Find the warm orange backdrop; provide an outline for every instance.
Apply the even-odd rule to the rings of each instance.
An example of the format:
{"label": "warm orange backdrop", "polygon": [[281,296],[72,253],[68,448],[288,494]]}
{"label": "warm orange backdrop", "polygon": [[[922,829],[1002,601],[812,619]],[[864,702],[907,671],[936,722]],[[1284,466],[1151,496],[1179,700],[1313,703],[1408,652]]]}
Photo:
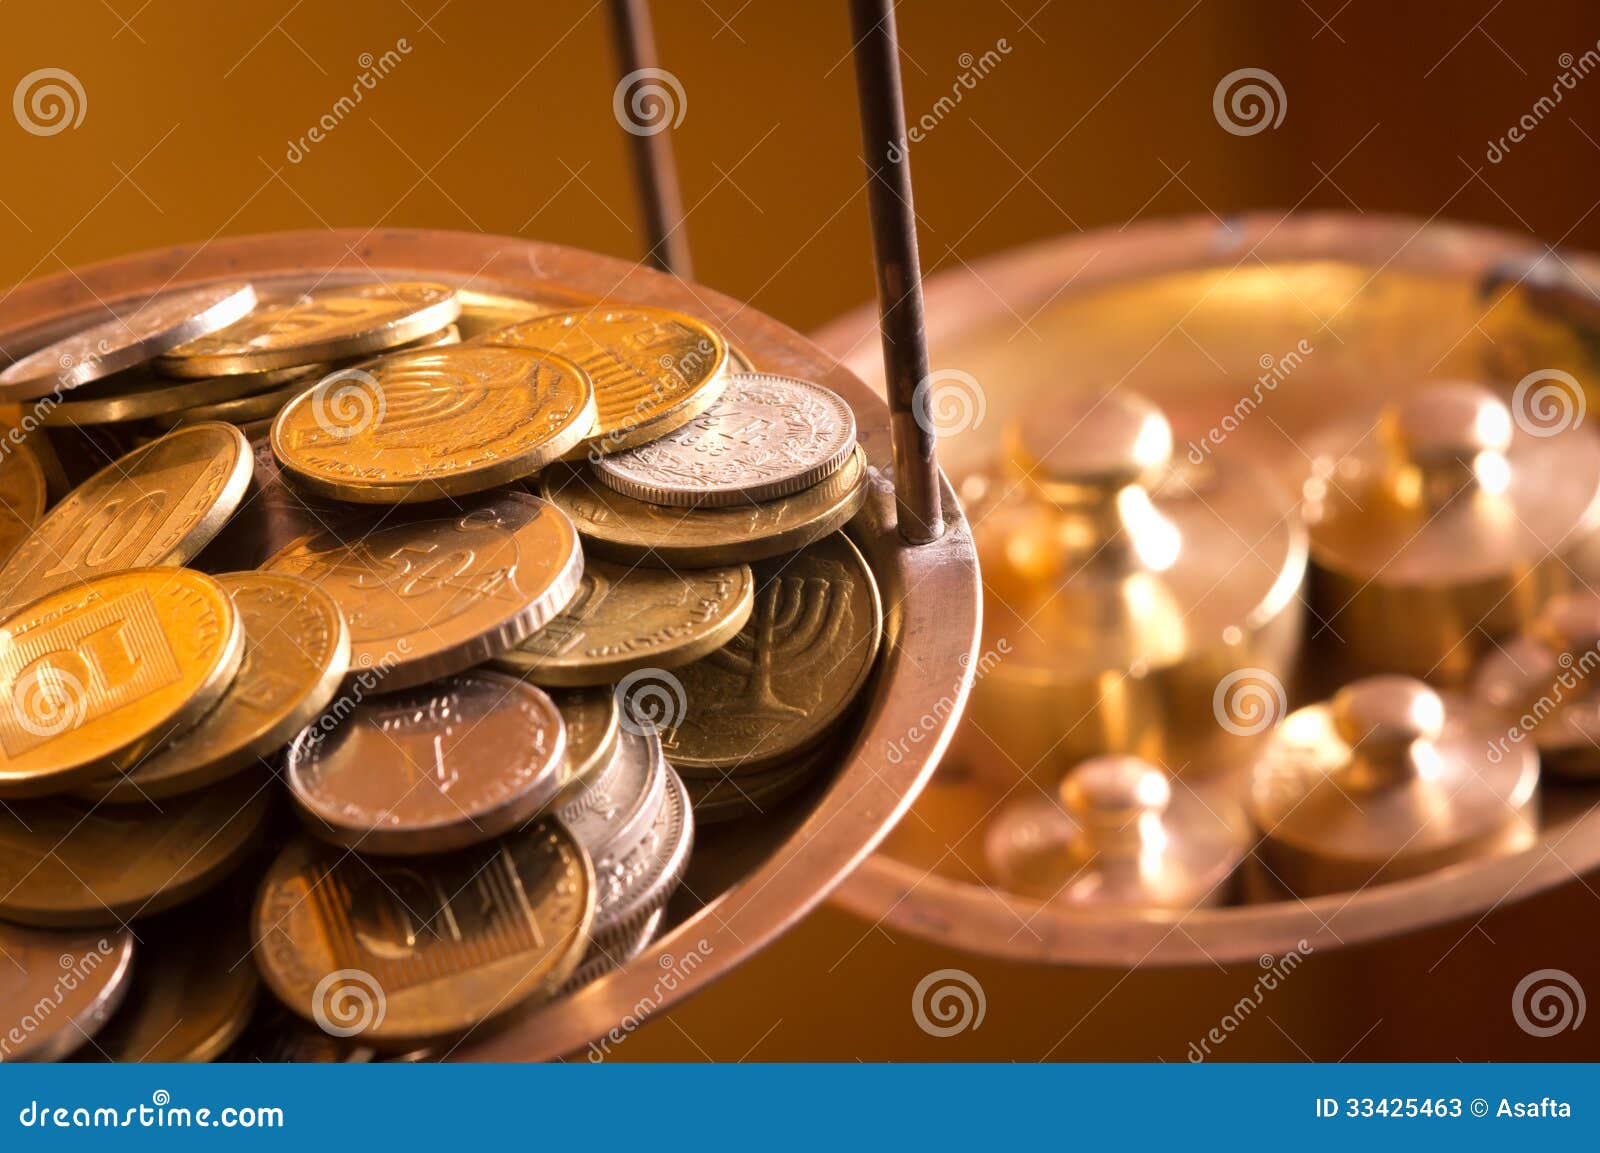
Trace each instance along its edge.
{"label": "warm orange backdrop", "polygon": [[[1600,76],[1588,78],[1497,166],[1483,155],[1555,82],[1563,52],[1579,56],[1600,41],[1600,11],[1580,0],[1497,4],[1490,0],[1397,4],[1363,0],[1117,2],[908,0],[900,7],[909,111],[927,113],[962,71],[961,56],[1008,45],[1000,64],[913,150],[925,265],[929,272],[1062,231],[1123,225],[1158,216],[1281,206],[1445,216],[1494,224],[1579,248],[1600,245]],[[613,68],[603,6],[579,2],[232,0],[12,0],[0,6],[0,96],[35,68],[64,68],[80,79],[88,105],[79,127],[33,137],[0,111],[0,285],[168,242],[288,228],[391,225],[485,230],[634,256],[640,247],[622,137],[612,117]],[[655,4],[663,64],[682,80],[688,107],[676,139],[699,278],[805,331],[870,297],[872,287],[847,26],[842,2],[674,0]],[[620,1052],[636,1057],[1183,1056],[1182,1038],[1200,1032],[1252,980],[1251,974],[1050,974],[949,956],[828,911],[720,989],[633,1037]],[[1551,964],[1594,975],[1595,893],[1577,884],[1553,899],[1417,946],[1318,962],[1270,1018],[1256,1017],[1229,1042],[1230,1056],[1594,1055],[1593,1028],[1536,1045],[1509,1025],[1504,976]],[[909,1021],[909,990],[925,971],[949,963],[979,971],[992,1000],[983,1030],[948,1043],[925,1038]],[[1283,125],[1242,138],[1219,130],[1211,93],[1221,75],[1247,65],[1274,72],[1288,96]],[[292,164],[284,154],[358,80],[363,52],[380,56],[404,38],[410,50],[328,137]],[[1423,970],[1460,935],[1442,979]]]}

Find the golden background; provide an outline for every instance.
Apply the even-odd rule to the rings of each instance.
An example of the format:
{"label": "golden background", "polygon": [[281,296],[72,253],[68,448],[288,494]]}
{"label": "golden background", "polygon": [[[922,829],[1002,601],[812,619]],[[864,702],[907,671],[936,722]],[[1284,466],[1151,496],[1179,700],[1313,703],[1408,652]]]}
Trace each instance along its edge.
{"label": "golden background", "polygon": [[[1282,208],[1405,213],[1488,223],[1575,248],[1600,248],[1600,78],[1589,77],[1498,165],[1484,154],[1552,86],[1565,52],[1580,55],[1600,41],[1600,11],[1577,0],[1538,3],[1354,1],[1071,3],[1066,0],[908,0],[899,9],[909,114],[927,113],[964,70],[963,57],[1007,45],[998,65],[912,150],[925,273],[1048,236],[1168,216]],[[82,123],[41,137],[0,116],[0,283],[9,284],[134,250],[219,236],[324,226],[449,228],[535,238],[632,257],[641,249],[623,137],[611,113],[616,75],[603,5],[422,0],[199,2],[189,0],[12,0],[0,5],[1,92],[40,67],[70,70],[85,90]],[[725,983],[615,1047],[618,1059],[1162,1057],[1175,1060],[1252,984],[1253,972],[1048,972],[945,952],[826,909]],[[698,279],[806,331],[871,297],[872,277],[847,22],[842,2],[657,0],[660,56],[685,89],[684,121],[674,132]],[[1600,1027],[1534,1040],[1516,1029],[1508,1009],[1512,984],[1532,967],[1561,966],[1600,989],[1593,878],[1528,905],[1383,948],[1314,957],[1220,1048],[1223,1058],[1597,1057]],[[948,965],[972,970],[989,994],[982,1028],[947,1040],[924,1036],[910,1017],[911,990],[925,973]],[[1267,68],[1284,83],[1288,111],[1279,129],[1243,138],[1220,130],[1210,102],[1219,77],[1239,67]],[[293,163],[285,154],[387,50],[399,60],[331,131]]]}

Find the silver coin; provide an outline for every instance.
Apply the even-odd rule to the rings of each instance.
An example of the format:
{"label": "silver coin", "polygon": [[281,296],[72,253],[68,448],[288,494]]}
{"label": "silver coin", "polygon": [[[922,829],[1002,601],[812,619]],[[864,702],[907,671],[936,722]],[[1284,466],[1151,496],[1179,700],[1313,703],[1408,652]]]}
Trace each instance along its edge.
{"label": "silver coin", "polygon": [[621,844],[593,859],[598,887],[596,911],[590,935],[598,941],[608,932],[628,926],[664,906],[679,883],[690,854],[693,838],[693,819],[687,789],[669,764],[664,771],[664,796],[644,837],[630,845]]}
{"label": "silver coin", "polygon": [[391,509],[349,516],[334,527],[291,542],[260,566],[263,570],[289,572],[317,583],[337,601],[351,630],[352,658],[347,684],[369,693],[400,691],[470,668],[515,646],[560,613],[580,588],[584,561],[574,525],[555,505],[519,492],[502,491],[440,504],[437,517],[398,523]]}
{"label": "silver coin", "polygon": [[733,373],[721,395],[707,411],[684,426],[653,442],[598,459],[593,467],[601,482],[619,493],[656,504],[683,507],[726,507],[779,498],[816,485],[841,468],[856,446],[856,426],[852,410],[842,398],[824,387],[803,380],[762,373]]}
{"label": "silver coin", "polygon": [[134,951],[133,935],[126,930],[89,933],[33,930],[0,923],[0,1062],[61,1061],[89,1041],[117,1009],[128,991]]}
{"label": "silver coin", "polygon": [[667,765],[658,736],[650,728],[637,732],[625,725],[619,735],[618,749],[612,761],[600,778],[577,798],[560,807],[556,815],[595,861],[617,849],[634,846],[644,838],[663,803],[666,787]]}
{"label": "silver coin", "polygon": [[127,312],[68,336],[20,359],[0,373],[0,400],[12,402],[33,399],[73,388],[147,362],[188,341],[219,331],[250,313],[258,299],[252,285],[234,283],[164,294]]}
{"label": "silver coin", "polygon": [[538,687],[505,674],[475,669],[402,693],[382,696],[325,714],[295,737],[284,757],[284,778],[309,830],[326,841],[373,855],[417,855],[450,851],[481,843],[522,825],[553,799],[564,783],[565,727],[555,703]]}

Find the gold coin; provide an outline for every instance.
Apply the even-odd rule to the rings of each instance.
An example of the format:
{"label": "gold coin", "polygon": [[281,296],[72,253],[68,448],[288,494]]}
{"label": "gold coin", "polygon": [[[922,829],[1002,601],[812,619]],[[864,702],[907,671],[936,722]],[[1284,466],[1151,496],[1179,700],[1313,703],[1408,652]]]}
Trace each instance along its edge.
{"label": "gold coin", "polygon": [[298,368],[267,372],[176,381],[156,375],[146,369],[134,370],[72,390],[69,399],[42,410],[40,424],[51,427],[109,424],[168,417],[195,407],[231,402],[280,386],[306,372]]}
{"label": "gold coin", "polygon": [[252,962],[247,915],[229,900],[209,899],[201,904],[172,912],[140,926],[138,955],[131,987],[121,1008],[81,1054],[89,1059],[126,1063],[204,1063],[218,1059],[246,1029],[259,998],[261,981]]}
{"label": "gold coin", "polygon": [[[260,421],[269,422],[285,404],[306,389],[321,370],[321,365],[283,371],[286,382],[228,400],[189,406],[184,409],[152,418],[152,423],[160,427],[173,428],[214,421],[243,426]],[[260,376],[276,375],[264,373]]]}
{"label": "gold coin", "polygon": [[581,588],[565,611],[525,641],[495,659],[496,666],[545,686],[609,685],[637,668],[671,668],[693,661],[728,642],[744,625],[753,603],[754,581],[750,568],[744,565],[681,572],[593,561],[586,564]]}
{"label": "gold coin", "polygon": [[843,527],[863,505],[868,489],[865,455],[859,447],[840,469],[820,484],[787,497],[737,507],[682,509],[654,505],[616,493],[595,479],[584,466],[552,467],[540,477],[540,493],[567,513],[579,530],[589,551],[606,559],[673,569],[694,569],[758,561],[797,550]]}
{"label": "gold coin", "polygon": [[620,714],[614,692],[608,688],[556,689],[551,695],[562,717],[566,738],[566,747],[562,772],[563,791],[552,803],[552,808],[558,808],[576,798],[611,761],[618,747],[620,732]]}
{"label": "gold coin", "polygon": [[333,373],[283,407],[272,426],[273,453],[299,484],[323,495],[352,502],[390,504],[431,500],[483,491],[532,474],[580,442],[594,420],[594,393],[583,371],[564,358],[521,349],[468,345],[387,356],[363,368]]}
{"label": "gold coin", "polygon": [[211,423],[178,430],[133,450],[86,480],[48,512],[0,571],[0,611],[7,615],[28,602],[82,581],[138,566],[185,564],[218,532],[239,505],[251,478],[253,459],[246,438],[230,425]]}
{"label": "gold coin", "polygon": [[437,331],[454,322],[461,308],[454,290],[443,284],[407,281],[319,288],[302,295],[269,296],[255,311],[221,331],[177,347],[156,362],[161,372],[180,377],[204,377],[254,372],[339,361],[382,351]]}
{"label": "gold coin", "polygon": [[284,746],[321,713],[336,694],[349,665],[350,635],[339,607],[327,593],[303,579],[284,573],[242,572],[216,578],[231,598],[244,628],[245,652],[237,673],[217,704],[193,727],[171,739],[124,774],[92,782],[78,791],[79,795],[112,803],[142,803],[202,788],[261,761]]}
{"label": "gold coin", "polygon": [[285,752],[283,776],[309,830],[319,838],[372,855],[418,855],[450,851],[481,843],[520,826],[553,799],[563,786],[564,724],[555,703],[535,685],[485,669],[471,669],[406,692],[359,703],[342,716],[308,726]]}
{"label": "gold coin", "polygon": [[233,679],[243,656],[245,634],[229,594],[212,578],[185,568],[143,568],[102,577],[40,598],[0,627],[0,796],[37,796],[59,791],[131,763],[160,742],[194,724],[220,698]]}
{"label": "gold coin", "polygon": [[267,824],[273,792],[266,784],[241,776],[207,790],[168,800],[160,809],[94,805],[62,797],[0,806],[0,919],[47,927],[113,926],[175,906],[216,884],[252,850]]}
{"label": "gold coin", "polygon": [[[789,557],[776,558],[754,566],[758,584],[755,607],[744,629],[727,646],[671,674],[682,686],[683,707],[662,738],[668,760],[685,776],[758,771],[786,760],[817,744],[843,716],[871,673],[882,634],[882,611],[875,579],[858,549],[842,534],[834,534]],[[629,700],[620,703],[626,715]]]}
{"label": "gold coin", "polygon": [[583,301],[578,295],[557,290],[538,293],[533,298],[511,297],[465,288],[458,290],[461,305],[461,314],[457,322],[464,338],[470,339],[549,313],[569,310]]}
{"label": "gold coin", "polygon": [[366,860],[307,838],[294,841],[268,869],[255,910],[256,960],[270,989],[291,1011],[354,1043],[390,1048],[450,1037],[524,1004],[550,997],[574,970],[585,950],[597,892],[590,858],[557,821],[543,819],[500,841],[452,854],[411,861]]}
{"label": "gold coin", "polygon": [[520,642],[552,618],[569,602],[582,577],[583,557],[573,524],[552,504],[516,491],[468,499],[429,520],[369,530],[373,522],[386,523],[388,515],[353,518],[334,528],[295,540],[261,567],[302,576],[321,586],[339,605],[352,632],[352,662],[346,683],[366,691],[397,691],[458,672],[489,659]]}
{"label": "gold coin", "polygon": [[572,359],[588,374],[595,392],[597,416],[583,447],[588,451],[606,453],[646,443],[680,427],[706,410],[722,392],[728,356],[726,342],[714,328],[696,318],[669,310],[642,306],[617,309],[580,309],[546,315],[490,333],[481,339],[485,344],[546,350]]}
{"label": "gold coin", "polygon": [[47,500],[47,487],[44,472],[39,459],[23,439],[20,431],[8,430],[0,434],[0,564],[4,563],[43,516]]}

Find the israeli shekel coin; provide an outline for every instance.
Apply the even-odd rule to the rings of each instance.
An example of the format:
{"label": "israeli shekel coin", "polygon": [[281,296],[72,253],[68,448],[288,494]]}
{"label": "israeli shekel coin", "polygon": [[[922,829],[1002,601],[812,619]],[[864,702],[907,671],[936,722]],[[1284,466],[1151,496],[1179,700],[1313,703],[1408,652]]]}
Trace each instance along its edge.
{"label": "israeli shekel coin", "polygon": [[78,332],[22,358],[0,372],[0,401],[14,402],[47,396],[54,392],[68,390],[146,362],[193,339],[218,331],[245,316],[258,303],[253,288],[247,284],[227,284],[167,293],[135,306],[122,306],[122,314]]}
{"label": "israeli shekel coin", "polygon": [[160,742],[194,724],[223,696],[238,668],[244,651],[244,630],[228,593],[212,578],[185,568],[141,568],[113,574],[48,595],[0,624],[0,797],[37,796],[59,791],[132,763]]}
{"label": "israeli shekel coin", "polygon": [[208,899],[193,906],[175,910],[139,927],[139,953],[132,982],[123,1005],[81,1056],[120,1063],[203,1063],[218,1059],[245,1030],[259,998],[261,981],[250,959],[249,919],[228,902]]}
{"label": "israeli shekel coin", "polygon": [[594,464],[595,473],[607,486],[623,494],[656,504],[698,508],[734,506],[786,496],[817,484],[839,469],[857,446],[853,410],[837,393],[807,381],[768,374],[732,374],[717,401],[706,411],[678,429],[650,443],[600,458]]}
{"label": "israeli shekel coin", "polygon": [[78,388],[66,400],[42,412],[40,422],[49,427],[96,425],[150,419],[159,422],[197,407],[233,402],[281,385],[304,374],[304,369],[291,369],[276,372],[189,380],[170,380],[140,369]]}
{"label": "israeli shekel coin", "polygon": [[598,858],[614,849],[633,845],[643,837],[654,819],[664,796],[667,768],[658,736],[652,728],[633,725],[624,720],[616,754],[606,768],[574,799],[563,804],[556,814],[592,857]]}
{"label": "israeli shekel coin", "polygon": [[379,352],[428,335],[453,323],[461,309],[454,289],[438,283],[401,281],[319,288],[302,295],[269,297],[244,319],[209,336],[179,346],[158,361],[161,372],[180,377],[228,375],[339,361]]}
{"label": "israeli shekel coin", "polygon": [[821,483],[787,497],[735,507],[683,509],[658,506],[617,493],[591,476],[587,468],[555,465],[540,476],[540,492],[569,515],[585,540],[585,548],[595,555],[623,563],[685,569],[754,562],[795,551],[843,527],[863,505],[869,488],[865,456],[859,446],[838,471]]}
{"label": "israeli shekel coin", "polygon": [[39,459],[18,434],[8,430],[0,433],[0,566],[6,561],[39,521],[44,512],[47,500],[46,478]]}
{"label": "israeli shekel coin", "polygon": [[45,931],[0,923],[0,1063],[60,1061],[86,1045],[100,1030],[122,1002],[130,984],[134,947],[133,933],[123,928],[100,932]]}
{"label": "israeli shekel coin", "polygon": [[266,783],[239,776],[209,789],[164,801],[161,808],[99,805],[56,798],[0,807],[0,919],[48,927],[113,926],[178,905],[219,881],[250,852],[267,825],[273,793]]}
{"label": "israeli shekel coin", "polygon": [[557,991],[576,967],[586,946],[595,903],[595,879],[589,857],[558,822],[542,820],[496,842],[452,854],[407,861],[366,860],[306,837],[294,841],[268,869],[255,911],[256,961],[270,989],[293,1012],[355,1043],[391,1049],[451,1036]]}
{"label": "israeli shekel coin", "polygon": [[261,568],[300,575],[323,588],[339,605],[351,631],[352,657],[346,684],[360,685],[366,693],[396,691],[468,669],[509,649],[554,617],[570,600],[582,579],[583,557],[572,522],[549,503],[519,492],[502,492],[452,504],[430,519],[367,531],[371,523],[363,517],[289,543]]}
{"label": "israeli shekel coin", "polygon": [[[873,668],[882,632],[882,612],[876,583],[863,557],[846,536],[836,533],[792,556],[756,565],[756,603],[746,627],[727,646],[674,672],[684,692],[684,706],[663,737],[667,758],[684,776],[750,772],[784,761],[821,740],[854,700]],[[625,716],[630,702],[621,700]]]}
{"label": "israeli shekel coin", "polygon": [[0,611],[7,612],[59,589],[109,573],[142,566],[187,563],[220,530],[241,502],[252,475],[253,459],[247,440],[230,425],[210,423],[177,430],[130,452],[86,480],[51,509],[0,570]]}
{"label": "israeli shekel coin", "polygon": [[592,936],[599,941],[607,934],[622,932],[644,920],[665,905],[682,876],[689,858],[693,837],[693,820],[688,793],[675,772],[668,765],[663,773],[664,790],[661,802],[642,838],[630,844],[617,847],[594,859],[598,891]]}
{"label": "israeli shekel coin", "polygon": [[232,599],[243,627],[246,650],[237,672],[219,701],[192,727],[167,742],[123,774],[89,783],[79,794],[111,803],[142,803],[202,788],[243,769],[256,766],[295,737],[333,699],[349,666],[350,634],[338,606],[328,594],[306,580],[284,573],[245,572],[222,575],[216,579]]}
{"label": "israeli shekel coin", "polygon": [[270,422],[288,401],[301,394],[316,376],[325,375],[317,366],[307,369],[284,370],[289,381],[260,391],[253,391],[230,400],[218,400],[213,403],[198,404],[152,418],[154,424],[170,428],[210,421],[219,421],[241,426],[262,422]]}
{"label": "israeli shekel coin", "polygon": [[292,743],[284,758],[284,776],[311,832],[324,839],[372,855],[411,855],[443,852],[478,844],[517,827],[549,802],[561,788],[565,741],[562,717],[550,697],[532,684],[501,674],[476,668],[409,691],[365,701],[329,725],[312,724]]}
{"label": "israeli shekel coin", "polygon": [[720,393],[726,378],[727,344],[715,329],[692,316],[664,309],[643,306],[613,309],[592,308],[553,313],[492,332],[481,338],[485,344],[546,350],[574,360],[592,380],[597,406],[596,421],[583,446],[588,452],[609,453],[651,441],[683,425],[709,407]]}
{"label": "israeli shekel coin", "polygon": [[559,806],[574,798],[613,758],[619,741],[620,715],[614,692],[608,686],[579,689],[556,689],[550,694],[562,716],[566,741],[561,777],[564,790],[554,803]]}
{"label": "israeli shekel coin", "polygon": [[562,456],[582,439],[594,420],[594,393],[582,369],[562,358],[521,349],[466,345],[391,355],[362,368],[333,373],[285,405],[274,421],[272,437],[273,452],[298,483],[322,495],[353,502],[390,504],[431,500],[486,490],[529,475]]}
{"label": "israeli shekel coin", "polygon": [[536,633],[495,660],[496,666],[546,686],[610,685],[629,672],[640,668],[671,668],[696,659],[725,644],[743,627],[753,602],[754,579],[749,566],[742,565],[680,572],[637,566],[631,568],[602,561],[587,562],[579,591],[562,613]]}

